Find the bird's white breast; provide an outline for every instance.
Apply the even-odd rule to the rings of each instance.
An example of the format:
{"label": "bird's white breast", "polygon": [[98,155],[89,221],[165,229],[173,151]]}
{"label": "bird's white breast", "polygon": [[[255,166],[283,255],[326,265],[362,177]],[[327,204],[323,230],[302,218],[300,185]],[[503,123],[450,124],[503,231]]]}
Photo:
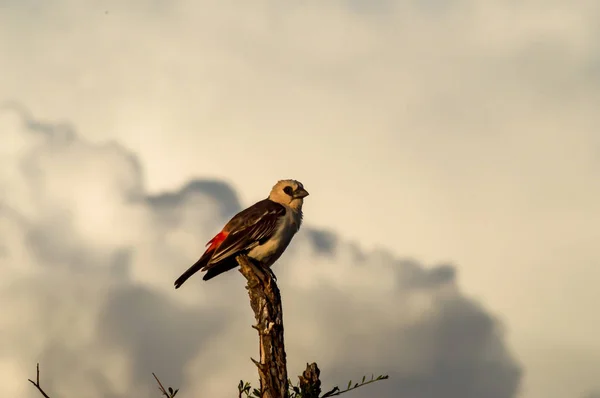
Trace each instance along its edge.
{"label": "bird's white breast", "polygon": [[249,257],[253,258],[270,267],[283,253],[300,227],[302,216],[300,211],[296,211],[286,206],[286,214],[282,216],[272,237],[263,244],[255,247],[248,253]]}

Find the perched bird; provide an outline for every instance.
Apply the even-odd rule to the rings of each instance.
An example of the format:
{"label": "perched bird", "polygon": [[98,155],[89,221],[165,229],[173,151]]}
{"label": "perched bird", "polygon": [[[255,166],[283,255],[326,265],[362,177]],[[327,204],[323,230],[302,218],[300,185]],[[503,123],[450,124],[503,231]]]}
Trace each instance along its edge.
{"label": "perched bird", "polygon": [[199,260],[180,276],[175,282],[175,289],[179,288],[185,281],[198,271],[207,271],[202,280],[208,280],[237,266],[236,257],[241,254],[246,254],[249,258],[257,261],[264,267],[270,267],[283,253],[300,227],[302,220],[302,207],[304,198],[309,194],[298,180],[279,180],[273,187],[268,197],[258,202],[237,214],[224,226],[222,230],[207,243],[208,247]]}

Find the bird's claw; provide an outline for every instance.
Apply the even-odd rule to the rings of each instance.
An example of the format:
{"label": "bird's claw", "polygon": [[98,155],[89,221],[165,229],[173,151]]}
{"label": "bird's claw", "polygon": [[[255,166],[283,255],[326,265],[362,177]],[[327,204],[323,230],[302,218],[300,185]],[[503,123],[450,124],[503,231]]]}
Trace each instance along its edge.
{"label": "bird's claw", "polygon": [[274,281],[277,281],[277,277],[276,276],[270,267],[263,267],[263,269],[267,275],[268,274]]}

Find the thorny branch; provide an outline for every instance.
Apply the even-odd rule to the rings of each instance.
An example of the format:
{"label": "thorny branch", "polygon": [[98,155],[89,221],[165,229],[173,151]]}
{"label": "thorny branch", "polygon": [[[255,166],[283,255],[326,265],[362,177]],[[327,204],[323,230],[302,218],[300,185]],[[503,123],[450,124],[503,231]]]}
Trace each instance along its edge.
{"label": "thorny branch", "polygon": [[289,387],[286,364],[286,356],[284,342],[283,316],[280,292],[277,286],[272,271],[255,265],[246,255],[241,255],[236,258],[240,266],[240,271],[247,280],[247,287],[251,306],[254,312],[256,321],[254,328],[258,331],[259,341],[260,361],[252,360],[256,365],[259,373],[261,398],[287,398],[289,394]]}

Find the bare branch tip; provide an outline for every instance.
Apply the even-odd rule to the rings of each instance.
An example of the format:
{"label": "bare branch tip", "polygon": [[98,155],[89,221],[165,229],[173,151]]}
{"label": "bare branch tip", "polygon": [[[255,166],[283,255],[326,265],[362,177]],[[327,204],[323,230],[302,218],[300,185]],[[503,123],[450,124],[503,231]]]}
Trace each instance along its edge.
{"label": "bare branch tip", "polygon": [[37,363],[36,368],[36,381],[34,382],[33,380],[29,379],[28,380],[31,384],[35,386],[37,390],[41,393],[43,397],[48,398],[50,398],[48,394],[42,389],[40,383],[40,379],[39,375],[40,375],[39,367],[39,363]]}
{"label": "bare branch tip", "polygon": [[170,396],[167,392],[166,390],[158,378],[155,373],[152,373],[153,376],[157,382],[159,386],[158,388],[159,390],[165,397],[170,398]]}

